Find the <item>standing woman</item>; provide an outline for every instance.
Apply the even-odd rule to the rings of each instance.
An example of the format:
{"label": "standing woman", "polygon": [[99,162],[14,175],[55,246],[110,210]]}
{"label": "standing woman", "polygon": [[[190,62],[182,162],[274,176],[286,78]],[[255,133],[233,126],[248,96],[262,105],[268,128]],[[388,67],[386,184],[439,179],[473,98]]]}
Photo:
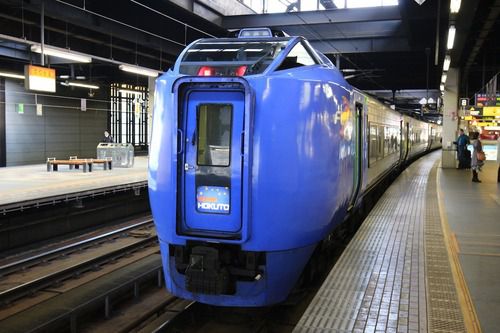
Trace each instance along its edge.
{"label": "standing woman", "polygon": [[484,163],[484,153],[482,149],[482,145],[480,140],[479,139],[479,132],[473,132],[471,136],[472,140],[473,151],[471,161],[471,167],[473,176],[472,178],[472,182],[474,182],[481,183],[481,182],[478,178],[478,170],[480,170],[480,168]]}

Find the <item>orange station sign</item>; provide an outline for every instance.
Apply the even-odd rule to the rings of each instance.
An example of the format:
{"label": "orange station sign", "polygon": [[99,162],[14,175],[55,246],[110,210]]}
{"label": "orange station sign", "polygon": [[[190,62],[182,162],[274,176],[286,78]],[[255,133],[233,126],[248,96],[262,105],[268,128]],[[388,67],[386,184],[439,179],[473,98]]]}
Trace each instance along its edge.
{"label": "orange station sign", "polygon": [[25,88],[29,90],[49,92],[56,92],[56,73],[55,69],[38,66],[32,65],[25,65]]}

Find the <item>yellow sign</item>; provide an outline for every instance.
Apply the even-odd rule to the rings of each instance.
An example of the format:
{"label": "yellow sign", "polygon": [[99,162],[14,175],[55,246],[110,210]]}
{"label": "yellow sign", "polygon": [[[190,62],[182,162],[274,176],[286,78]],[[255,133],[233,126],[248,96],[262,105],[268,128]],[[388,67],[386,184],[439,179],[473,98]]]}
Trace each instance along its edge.
{"label": "yellow sign", "polygon": [[56,73],[55,69],[37,66],[31,65],[25,65],[25,88],[29,90],[43,91],[48,92],[56,92]]}
{"label": "yellow sign", "polygon": [[466,116],[465,115],[464,120],[472,120],[475,119],[471,116]]}
{"label": "yellow sign", "polygon": [[477,125],[478,126],[483,127],[488,126],[492,126],[495,125],[491,122],[478,122]]}
{"label": "yellow sign", "polygon": [[492,106],[488,107],[483,107],[483,116],[500,116],[500,107],[496,106]]}
{"label": "yellow sign", "polygon": [[45,78],[55,79],[55,69],[37,66],[32,65],[28,65],[28,71],[30,76],[35,76]]}

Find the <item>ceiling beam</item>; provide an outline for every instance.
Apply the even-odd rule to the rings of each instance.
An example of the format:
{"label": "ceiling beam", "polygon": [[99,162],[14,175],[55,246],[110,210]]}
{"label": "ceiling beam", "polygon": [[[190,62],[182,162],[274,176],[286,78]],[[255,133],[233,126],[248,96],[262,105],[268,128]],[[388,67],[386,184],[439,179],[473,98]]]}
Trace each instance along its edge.
{"label": "ceiling beam", "polygon": [[383,21],[400,20],[401,16],[398,6],[388,6],[386,7],[380,7],[364,8],[311,11],[283,13],[229,16],[222,18],[222,26],[227,29],[233,29],[259,27],[277,27],[299,25],[340,23],[355,22],[360,23],[374,21]]}
{"label": "ceiling beam", "polygon": [[322,24],[295,26],[284,26],[279,28],[292,36],[303,36],[309,40],[330,39],[348,39],[365,38],[388,37],[407,36],[400,20],[391,20],[389,21],[374,21],[361,24],[353,22],[343,23]]}
{"label": "ceiling beam", "polygon": [[488,16],[483,24],[478,36],[474,45],[470,51],[469,56],[465,64],[464,72],[464,76],[466,77],[471,67],[474,62],[477,55],[481,49],[485,41],[492,30],[492,28],[500,15],[500,0],[496,0],[492,5],[489,12]]}
{"label": "ceiling beam", "polygon": [[386,38],[370,38],[331,40],[310,41],[310,44],[317,50],[325,54],[350,53],[360,53],[383,52],[396,52],[411,51],[410,47],[408,44],[407,38],[403,37],[390,37]]}

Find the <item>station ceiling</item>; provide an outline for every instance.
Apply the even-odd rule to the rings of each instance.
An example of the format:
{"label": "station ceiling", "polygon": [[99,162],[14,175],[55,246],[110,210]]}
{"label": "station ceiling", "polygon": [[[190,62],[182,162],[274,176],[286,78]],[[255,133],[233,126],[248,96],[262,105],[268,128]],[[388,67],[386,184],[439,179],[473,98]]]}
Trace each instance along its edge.
{"label": "station ceiling", "polygon": [[[91,75],[97,80],[108,81],[127,78],[112,61],[134,64],[165,71],[174,61],[185,45],[196,39],[209,36],[223,37],[229,29],[257,26],[267,26],[283,30],[291,35],[302,35],[308,38],[314,46],[336,62],[338,56],[340,67],[353,85],[361,89],[390,91],[411,90],[431,90],[438,92],[446,46],[449,21],[453,20],[458,30],[455,45],[451,51],[452,67],[462,68],[461,95],[470,96],[480,89],[487,80],[499,71],[500,38],[499,27],[500,0],[462,1],[461,10],[456,17],[449,15],[449,0],[427,0],[420,6],[413,0],[399,0],[399,6],[356,9],[341,9],[324,11],[257,15],[225,16],[215,10],[203,18],[191,11],[195,4],[208,8],[204,0],[185,0],[188,5],[178,6],[179,0],[132,0],[124,1],[74,0],[45,0],[45,43],[90,54],[99,58],[90,65],[72,65],[52,59],[52,65],[62,71]],[[40,42],[40,22],[41,0],[0,0],[0,68],[20,68],[28,61],[37,61],[37,57],[29,51],[29,42]]]}

